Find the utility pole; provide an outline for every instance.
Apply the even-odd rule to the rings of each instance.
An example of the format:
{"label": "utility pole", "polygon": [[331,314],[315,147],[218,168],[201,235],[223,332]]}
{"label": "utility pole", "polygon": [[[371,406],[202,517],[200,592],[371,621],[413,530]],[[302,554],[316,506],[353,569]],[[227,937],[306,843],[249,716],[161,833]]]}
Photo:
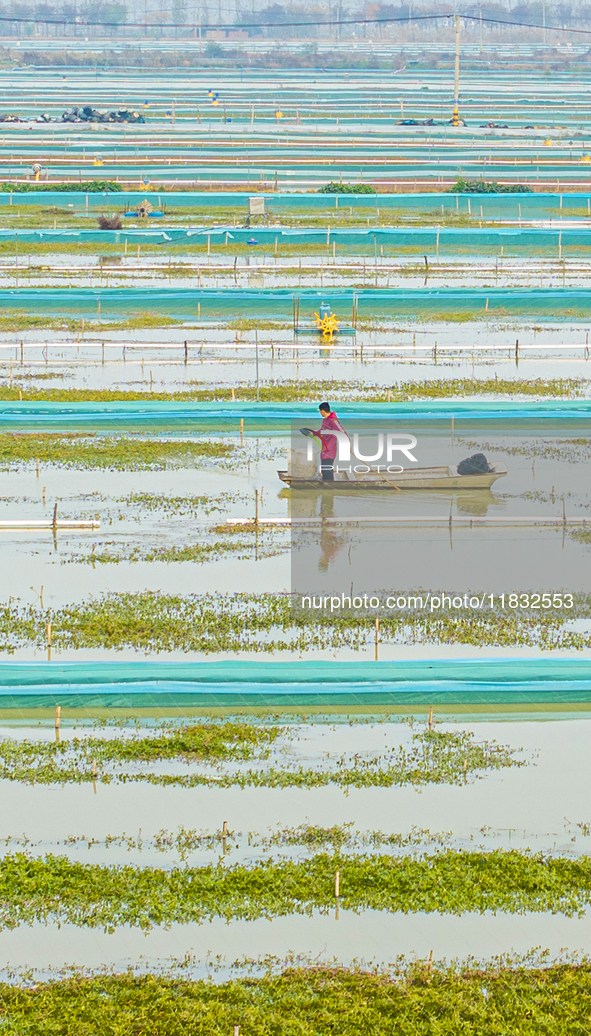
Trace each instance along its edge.
{"label": "utility pole", "polygon": [[459,126],[460,122],[459,115],[459,80],[460,58],[460,15],[454,15],[455,27],[455,59],[454,82],[454,106],[452,118],[452,126]]}

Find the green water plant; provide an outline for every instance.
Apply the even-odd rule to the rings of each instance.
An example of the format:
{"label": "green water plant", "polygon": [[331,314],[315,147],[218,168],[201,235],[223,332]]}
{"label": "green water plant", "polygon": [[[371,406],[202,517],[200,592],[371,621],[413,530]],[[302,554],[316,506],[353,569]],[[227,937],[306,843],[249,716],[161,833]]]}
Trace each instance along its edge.
{"label": "green water plant", "polygon": [[50,853],[40,859],[24,852],[5,855],[0,861],[0,928],[8,929],[27,924],[55,922],[112,931],[123,924],[148,929],[158,925],[198,923],[215,918],[251,920],[331,910],[335,904],[335,871],[340,873],[340,906],[343,910],[454,914],[500,912],[511,914],[548,911],[579,917],[591,905],[591,857],[569,859],[515,851],[476,852],[445,849],[433,854],[418,856],[365,855],[355,856],[323,852],[301,860],[270,858],[247,865],[174,866],[169,869],[128,865],[112,866],[79,863]]}
{"label": "green water plant", "polygon": [[589,383],[583,379],[557,378],[550,379],[444,378],[418,381],[406,381],[387,386],[338,379],[329,381],[316,379],[265,381],[259,384],[258,391],[255,384],[242,382],[238,385],[187,386],[175,392],[120,389],[91,389],[5,385],[0,385],[0,399],[30,401],[178,401],[204,401],[223,400],[252,401],[258,399],[262,402],[312,400],[319,395],[329,395],[336,399],[358,399],[369,402],[395,402],[404,400],[492,395],[508,396],[579,397],[587,391]]}
{"label": "green water plant", "polygon": [[[260,761],[269,757],[271,748],[280,736],[293,738],[295,734],[281,727],[226,723],[221,725],[202,724],[148,736],[140,735],[130,738],[75,738],[57,741],[3,739],[0,743],[0,778],[28,783],[143,782],[164,786],[255,787],[391,787],[397,785],[421,786],[436,783],[460,785],[484,775],[487,771],[523,765],[512,750],[493,741],[478,742],[471,732],[428,730],[413,734],[409,747],[400,746],[387,752],[369,756],[345,754],[329,765],[307,766],[287,761],[261,767]],[[222,769],[198,768],[203,763],[251,760],[257,758],[257,768]],[[155,771],[148,763],[176,759],[187,764],[187,769],[168,772],[161,766]]]}
{"label": "green water plant", "polygon": [[191,441],[167,440],[140,436],[110,435],[103,436],[92,433],[35,433],[0,433],[0,468],[6,469],[9,465],[40,462],[71,468],[102,468],[125,470],[161,469],[171,467],[193,467],[199,460],[228,458],[237,451],[233,445],[205,440]]}
{"label": "green water plant", "polygon": [[[375,634],[375,613],[366,610],[344,609],[341,613],[297,607],[297,599],[288,594],[176,594],[146,591],[111,593],[56,608],[43,608],[11,601],[0,604],[0,651],[11,652],[20,647],[45,648],[47,623],[52,624],[52,642],[55,650],[135,649],[144,652],[273,652],[347,648],[366,652]],[[591,617],[591,595],[564,593],[558,596],[569,606],[541,610],[520,605],[517,593],[515,607],[502,607],[498,597],[491,608],[432,611],[413,606],[380,610],[380,633],[383,643],[410,644],[472,644],[478,646],[535,647],[545,651],[560,649],[582,650],[591,647],[591,633],[572,630],[571,620]],[[425,601],[425,592],[404,590],[404,600]],[[387,596],[397,598],[394,589]]]}
{"label": "green water plant", "polygon": [[63,1036],[85,1036],[97,1033],[122,1036],[227,1036],[237,1029],[248,1036],[356,1036],[397,1033],[406,1036],[572,1036],[587,1036],[591,985],[591,962],[587,960],[550,963],[547,953],[535,959],[500,958],[483,965],[473,960],[451,964],[401,960],[384,968],[358,964],[346,967],[336,961],[303,962],[298,959],[259,966],[258,973],[212,982],[210,977],[194,981],[186,975],[193,965],[190,959],[168,973],[138,974],[131,968],[119,975],[107,970],[95,975],[76,970],[48,982],[33,982],[31,977],[0,985],[2,1029],[6,1036],[38,1036],[53,1033]]}

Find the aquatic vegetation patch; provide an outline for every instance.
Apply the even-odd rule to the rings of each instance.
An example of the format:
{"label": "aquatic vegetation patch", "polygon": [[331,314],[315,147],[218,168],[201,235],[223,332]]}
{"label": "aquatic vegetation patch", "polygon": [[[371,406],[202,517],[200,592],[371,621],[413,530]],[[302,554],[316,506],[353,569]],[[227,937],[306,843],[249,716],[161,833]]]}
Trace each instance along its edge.
{"label": "aquatic vegetation patch", "polygon": [[[199,594],[179,595],[149,591],[134,593],[111,593],[59,608],[39,608],[10,600],[0,606],[0,651],[12,652],[19,647],[45,647],[47,623],[52,623],[52,642],[55,649],[134,649],[155,652],[178,651],[199,653],[305,651],[346,647],[365,651],[375,635],[375,614],[345,609],[339,614],[323,610],[301,610],[290,594]],[[473,644],[477,646],[528,646],[547,651],[564,648],[580,650],[591,647],[591,633],[574,632],[568,625],[571,619],[591,618],[591,595],[563,593],[562,598],[572,598],[572,606],[540,610],[527,607],[501,608],[500,603],[473,611],[430,611],[413,607],[394,611],[386,608],[380,611],[380,635],[383,643]],[[404,597],[419,600],[422,592],[404,590]],[[453,596],[454,590],[444,590]]]}
{"label": "aquatic vegetation patch", "polygon": [[27,981],[0,985],[3,1032],[10,1036],[36,1036],[41,1032],[72,1036],[98,1032],[116,1036],[226,1036],[237,1028],[247,1036],[334,1036],[376,1036],[379,1032],[412,1036],[541,1036],[587,1036],[591,991],[591,964],[588,960],[548,964],[543,955],[536,961],[499,959],[484,966],[472,961],[450,965],[419,961],[400,961],[383,969],[366,966],[344,967],[335,961],[303,964],[298,960],[266,965],[262,974],[237,977],[219,984],[208,979],[190,980],[181,970],[169,975],[102,972],[98,975],[74,973],[47,983]]}
{"label": "aquatic vegetation patch", "polygon": [[523,456],[548,460],[556,460],[565,463],[578,463],[588,460],[591,454],[591,437],[560,438],[545,439],[541,436],[518,439],[509,445],[509,440],[504,440],[502,444],[480,440],[460,439],[456,440],[468,449],[476,449],[493,453],[501,452],[508,455]]}
{"label": "aquatic vegetation patch", "polygon": [[[270,748],[280,736],[296,737],[296,733],[276,726],[250,727],[246,724],[235,725],[235,744],[232,724],[224,724],[217,731],[214,725],[197,725],[151,737],[139,736],[128,739],[71,739],[62,741],[0,740],[0,778],[30,783],[146,782],[154,785],[192,787],[293,787],[308,788],[328,786],[347,787],[391,787],[397,785],[421,786],[434,783],[462,785],[488,771],[526,764],[515,758],[515,751],[492,741],[478,742],[471,732],[426,730],[413,734],[409,748],[400,746],[389,751],[365,757],[358,753],[331,760],[330,765],[312,767],[287,761],[282,765],[261,766],[261,760],[269,758]],[[200,763],[250,760],[257,756],[257,769],[197,769]],[[175,758],[190,765],[190,769],[166,773],[163,769],[153,770],[143,764]]]}
{"label": "aquatic vegetation patch", "polygon": [[83,846],[87,849],[123,850],[128,853],[156,853],[168,856],[175,854],[184,862],[197,852],[222,852],[227,860],[234,850],[244,850],[252,857],[276,847],[288,852],[310,852],[323,851],[353,852],[384,847],[393,852],[409,850],[414,851],[419,847],[453,847],[453,832],[436,832],[414,827],[407,833],[361,832],[353,829],[352,822],[326,829],[311,825],[302,825],[298,828],[279,830],[269,837],[254,831],[242,832],[223,827],[213,831],[188,829],[181,825],[174,831],[163,829],[148,837],[140,831],[135,834],[108,834],[103,838],[81,834],[66,836],[53,843],[54,848],[49,848],[46,840],[35,841],[24,835],[2,837],[0,846],[24,848],[28,853],[41,846],[45,852],[54,852],[60,846],[70,849]]}
{"label": "aquatic vegetation patch", "polygon": [[248,920],[329,911],[335,904],[335,870],[340,871],[340,908],[353,911],[420,912],[460,915],[490,911],[514,914],[551,911],[569,916],[581,916],[591,903],[591,857],[572,859],[514,851],[469,852],[445,849],[432,855],[395,857],[385,855],[347,856],[337,853],[320,853],[303,860],[262,860],[247,866],[240,864],[169,868],[83,864],[50,854],[38,859],[21,852],[0,859],[0,928],[9,929],[25,924],[55,922],[112,931],[123,924],[146,929],[162,925],[200,922],[217,917]]}
{"label": "aquatic vegetation patch", "polygon": [[149,734],[142,731],[124,737],[112,738],[87,737],[45,742],[41,741],[4,739],[0,743],[0,770],[7,779],[25,780],[32,783],[96,780],[100,772],[109,781],[113,771],[105,772],[105,768],[111,765],[120,767],[176,759],[189,763],[221,761],[243,761],[267,758],[272,744],[286,732],[277,725],[227,721],[219,723],[213,722],[161,729]]}
{"label": "aquatic vegetation patch", "polygon": [[30,463],[37,461],[72,468],[106,468],[120,470],[164,469],[169,467],[192,466],[201,459],[230,458],[238,449],[231,444],[206,441],[174,441],[122,435],[102,436],[91,433],[36,433],[0,433],[0,468],[5,468],[12,464]]}
{"label": "aquatic vegetation patch", "polygon": [[454,378],[394,383],[391,387],[343,380],[270,380],[259,384],[258,392],[255,384],[217,385],[182,389],[176,392],[147,391],[116,389],[53,388],[0,385],[0,399],[32,401],[188,401],[239,400],[284,401],[312,400],[319,394],[330,395],[334,398],[347,400],[356,399],[371,402],[399,401],[413,399],[459,397],[485,395],[515,395],[574,398],[585,394],[590,383],[584,379],[503,379]]}
{"label": "aquatic vegetation patch", "polygon": [[179,496],[134,492],[125,497],[120,498],[121,502],[131,506],[140,506],[142,510],[155,511],[162,510],[166,512],[195,515],[227,512],[229,504],[250,501],[246,494],[235,492],[223,492],[214,497],[205,494],[181,497]]}
{"label": "aquatic vegetation patch", "polygon": [[249,539],[216,541],[209,543],[200,541],[183,545],[164,547],[138,547],[131,549],[92,550],[91,552],[72,554],[61,559],[63,563],[76,563],[95,564],[146,563],[159,562],[168,564],[189,562],[198,563],[212,562],[229,555],[236,560],[258,559],[276,556],[289,550],[290,542],[283,537],[283,542],[277,543],[271,530],[265,530],[262,538],[254,524],[239,531],[256,534]]}

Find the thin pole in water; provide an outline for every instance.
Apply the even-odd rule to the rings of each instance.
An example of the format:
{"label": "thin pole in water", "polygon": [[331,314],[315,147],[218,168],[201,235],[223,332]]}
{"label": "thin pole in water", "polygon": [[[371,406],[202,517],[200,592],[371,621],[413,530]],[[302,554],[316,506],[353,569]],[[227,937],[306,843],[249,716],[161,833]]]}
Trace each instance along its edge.
{"label": "thin pole in water", "polygon": [[258,333],[258,329],[255,329],[255,352],[256,374],[256,397],[258,402],[260,399],[259,376],[259,356]]}

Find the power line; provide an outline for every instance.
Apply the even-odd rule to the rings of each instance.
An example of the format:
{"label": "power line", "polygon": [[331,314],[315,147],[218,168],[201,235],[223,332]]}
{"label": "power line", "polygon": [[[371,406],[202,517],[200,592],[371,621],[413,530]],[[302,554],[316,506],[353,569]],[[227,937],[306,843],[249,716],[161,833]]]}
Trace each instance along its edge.
{"label": "power line", "polygon": [[[242,29],[322,27],[357,25],[384,25],[389,24],[453,19],[454,15],[450,13],[442,14],[418,15],[410,14],[403,17],[366,18],[268,22],[200,23],[148,22],[117,22],[102,20],[32,17],[26,18],[0,15],[0,23],[23,24],[39,24],[81,27],[126,28],[170,28],[188,30],[205,29],[209,31],[223,30],[234,31]],[[508,26],[544,29],[548,31],[591,35],[591,30],[579,29],[528,22],[519,22],[459,13],[460,17],[467,21]]]}

